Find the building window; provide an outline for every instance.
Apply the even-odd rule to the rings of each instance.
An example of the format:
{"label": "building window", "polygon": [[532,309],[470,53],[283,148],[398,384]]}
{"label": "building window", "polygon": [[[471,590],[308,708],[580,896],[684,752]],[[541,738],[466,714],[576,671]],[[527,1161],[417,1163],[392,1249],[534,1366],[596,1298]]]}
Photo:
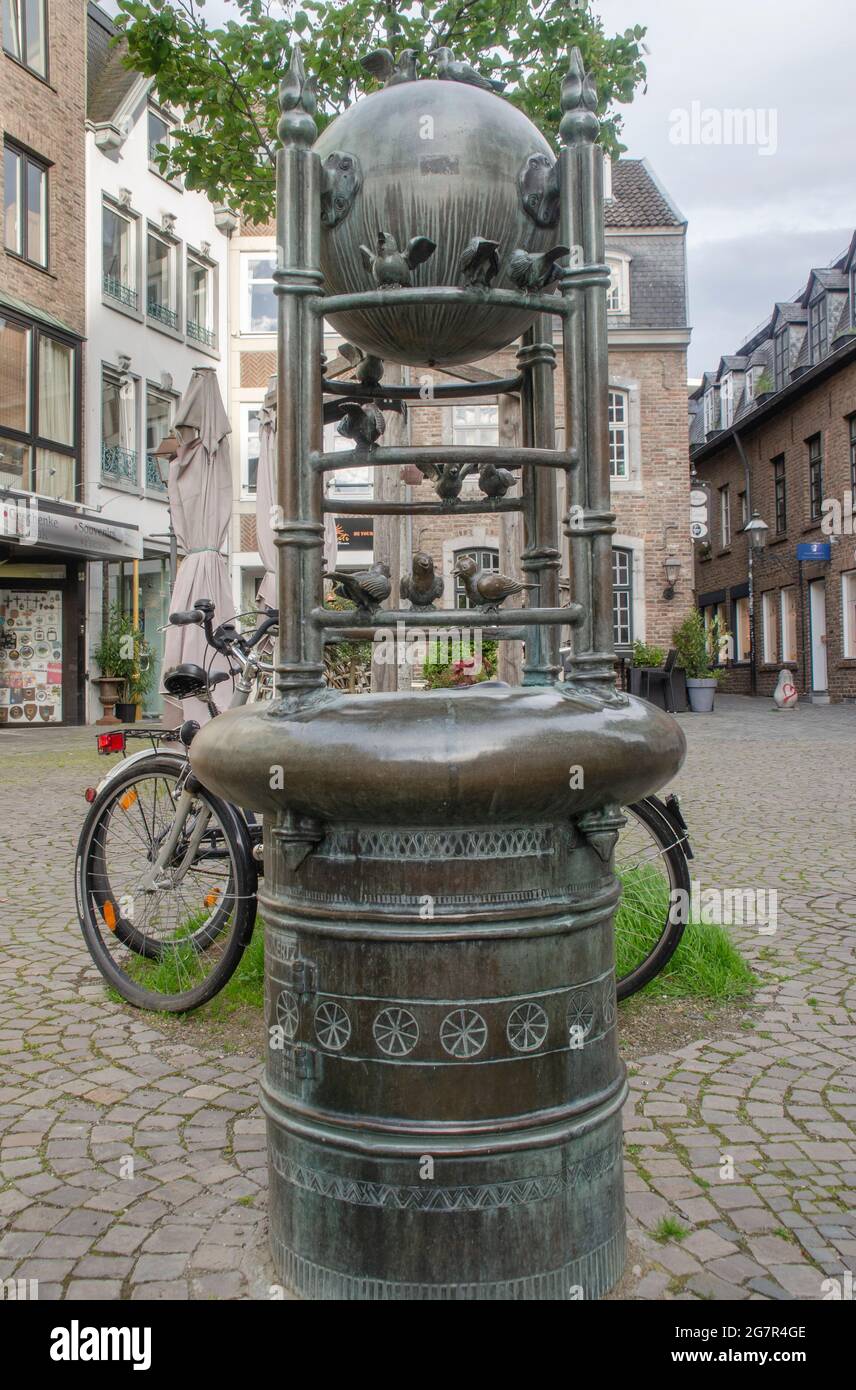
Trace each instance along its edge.
{"label": "building window", "polygon": [[826,355],[828,342],[828,322],[826,296],[821,294],[809,307],[809,343],[810,361],[813,365],[818,362]]}
{"label": "building window", "polygon": [[47,166],[36,157],[7,142],[4,146],[4,224],[6,249],[35,265],[45,268],[48,263],[48,181]]}
{"label": "building window", "polygon": [[849,420],[849,446],[850,468],[850,484],[852,499],[852,508],[856,513],[856,415],[852,415]]}
{"label": "building window", "polygon": [[763,659],[766,664],[775,664],[778,659],[778,596],[773,590],[763,593],[762,600],[762,621]]}
{"label": "building window", "polygon": [[843,633],[843,652],[845,659],[856,659],[856,570],[842,574],[842,611]]}
{"label": "building window", "polygon": [[47,45],[46,0],[2,0],[2,39],[5,52],[42,78],[47,77]]}
{"label": "building window", "polygon": [[178,325],[177,290],[175,267],[175,245],[149,230],[147,237],[146,272],[147,316],[175,330]]}
{"label": "building window", "polygon": [[741,491],[738,495],[741,523],[741,529],[746,527],[749,520],[748,503],[746,491]]}
{"label": "building window", "polygon": [[[454,552],[454,564],[456,568],[459,560],[465,556],[470,556],[475,560],[481,570],[499,570],[499,553],[497,549],[491,548],[463,548]],[[455,608],[460,609],[465,609],[471,606],[462,576],[455,575]]]}
{"label": "building window", "polygon": [[161,160],[168,154],[170,147],[171,123],[163,115],[149,107],[147,115],[148,158],[150,169],[164,177],[169,177],[169,170],[165,173],[161,166]]}
{"label": "building window", "polygon": [[720,549],[727,549],[731,543],[731,521],[730,488],[728,484],[719,489],[720,505]]}
{"label": "building window", "polygon": [[78,405],[78,366],[76,346],[22,320],[0,314],[0,477],[5,485],[55,498],[75,500],[77,477]]}
{"label": "building window", "polygon": [[262,409],[262,402],[254,404],[242,404],[240,409],[241,417],[241,489],[243,497],[256,497],[257,481],[260,444],[260,417]]}
{"label": "building window", "polygon": [[[339,469],[329,474],[326,489],[328,498],[342,497],[353,498],[371,498],[373,494],[373,469],[365,467],[356,467]],[[324,425],[323,440],[324,453],[352,452],[355,446],[353,442],[340,434],[335,423]]]}
{"label": "building window", "polygon": [[170,433],[174,406],[174,400],[172,396],[149,387],[146,392],[146,466],[145,487],[148,491],[165,494],[167,489],[160,466],[160,462],[155,456],[155,452],[163,441]]}
{"label": "building window", "polygon": [[[702,610],[703,621],[707,640],[707,646],[711,661],[714,666],[724,665],[727,658],[730,639],[728,634],[727,611],[724,603],[706,606]],[[718,626],[714,632],[714,621]]]}
{"label": "building window", "polygon": [[241,328],[243,332],[254,333],[275,334],[277,326],[277,310],[274,289],[275,252],[262,254],[242,254],[241,261]]}
{"label": "building window", "polygon": [[722,429],[728,429],[733,421],[734,392],[733,385],[733,376],[729,373],[722,377],[720,391],[721,413]]}
{"label": "building window", "polygon": [[629,281],[629,259],[608,258],[607,262],[610,272],[610,282],[607,292],[607,312],[611,314],[624,314],[629,313],[630,306]]}
{"label": "building window", "polygon": [[102,288],[105,295],[126,307],[136,310],[138,305],[136,262],[136,218],[105,202],[102,206]]}
{"label": "building window", "polygon": [[495,446],[499,443],[498,426],[498,408],[496,404],[488,405],[466,405],[454,407],[452,420],[453,444],[457,446],[488,447]]}
{"label": "building window", "polygon": [[186,331],[187,337],[206,346],[214,348],[216,341],[213,286],[214,280],[212,268],[188,253],[187,262],[187,286]]}
{"label": "building window", "polygon": [[748,597],[742,597],[734,600],[734,662],[746,662],[750,660],[751,644],[751,629]]}
{"label": "building window", "polygon": [[822,514],[822,505],[824,494],[822,449],[821,435],[817,434],[807,441],[809,461],[809,485],[810,517],[812,521],[819,521]]}
{"label": "building window", "polygon": [[718,406],[716,397],[717,395],[715,388],[709,388],[704,395],[704,424],[705,434],[708,434],[718,428]]}
{"label": "building window", "polygon": [[790,377],[789,342],[789,330],[786,326],[775,336],[774,351],[775,390],[781,390],[788,384]]}
{"label": "building window", "polygon": [[608,399],[610,478],[629,478],[628,423],[628,397],[626,392],[609,390]]}
{"label": "building window", "polygon": [[755,398],[757,384],[763,372],[763,368],[755,366],[748,370],[745,377],[744,400],[746,404],[752,402]]}
{"label": "building window", "polygon": [[136,382],[130,375],[104,368],[102,372],[102,476],[106,482],[139,488],[139,475],[137,449]]}
{"label": "building window", "polygon": [[629,648],[633,641],[633,552],[628,549],[613,547],[612,552],[614,646],[618,648]]}
{"label": "building window", "polygon": [[797,592],[796,587],[788,587],[781,590],[781,630],[782,662],[797,662]]}
{"label": "building window", "polygon": [[785,456],[781,455],[772,460],[774,483],[775,511],[775,535],[784,535],[787,530],[787,490],[785,470]]}

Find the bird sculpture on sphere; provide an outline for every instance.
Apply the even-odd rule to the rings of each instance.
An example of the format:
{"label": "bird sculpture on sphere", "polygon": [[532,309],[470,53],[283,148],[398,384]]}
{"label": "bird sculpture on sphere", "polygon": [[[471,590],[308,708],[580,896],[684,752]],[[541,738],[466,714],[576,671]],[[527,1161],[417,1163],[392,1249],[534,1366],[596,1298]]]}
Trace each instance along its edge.
{"label": "bird sculpture on sphere", "polygon": [[386,429],[383,410],[394,410],[403,416],[407,413],[405,403],[400,401],[362,402],[338,399],[324,404],[324,418],[325,424],[337,419],[337,432],[344,437],[354,441],[357,450],[365,450],[373,448]]}
{"label": "bird sculpture on sphere", "polygon": [[476,287],[488,289],[499,270],[499,243],[475,235],[468,244],[460,258],[459,267],[461,274],[461,282],[464,287]]}
{"label": "bird sculpture on sphere", "polygon": [[435,600],[442,596],[444,588],[443,580],[435,574],[433,558],[428,554],[420,551],[414,553],[412,561],[411,574],[403,576],[400,582],[400,592],[403,599],[409,602],[414,609],[433,609]]}
{"label": "bird sculpture on sphere", "polygon": [[424,236],[412,237],[405,250],[399,250],[396,240],[388,231],[379,230],[377,236],[376,251],[361,244],[360,249],[365,264],[378,288],[395,288],[408,287],[412,284],[411,271],[418,265],[428,260],[436,249],[436,242]]}
{"label": "bird sculpture on sphere", "polygon": [[538,254],[519,249],[514,252],[509,261],[508,272],[511,279],[522,291],[529,292],[543,289],[550,283],[560,277],[561,269],[555,262],[570,253],[570,247],[559,245],[543,253]]}
{"label": "bird sculpture on sphere", "polygon": [[339,354],[355,368],[354,374],[355,378],[360,384],[372,387],[379,385],[382,379],[384,371],[384,363],[382,359],[376,356],[364,353],[363,350],[350,343],[341,343],[338,348]]}
{"label": "bird sculpture on sphere", "polygon": [[516,481],[515,474],[510,470],[498,467],[490,461],[479,470],[479,488],[484,495],[492,499],[499,499],[503,498]]}
{"label": "bird sculpture on sphere", "polygon": [[382,48],[361,57],[359,61],[364,70],[377,79],[383,81],[384,87],[389,87],[417,80],[417,69],[418,55],[417,50],[408,48],[401,51],[396,60],[390,50]]}
{"label": "bird sculpture on sphere", "polygon": [[434,49],[431,55],[437,69],[438,77],[442,80],[450,80],[466,83],[496,93],[502,92],[506,84],[498,79],[484,77],[468,63],[456,59],[452,50],[446,46]]}
{"label": "bird sculpture on sphere", "polygon": [[497,571],[480,568],[476,560],[471,555],[465,555],[460,558],[454,571],[455,575],[462,578],[467,596],[472,606],[487,611],[497,611],[502,603],[508,598],[529,589],[535,588],[536,584],[520,582]]}
{"label": "bird sculpture on sphere", "polygon": [[377,609],[389,595],[391,591],[390,568],[386,563],[377,562],[367,570],[352,572],[334,570],[324,573],[324,578],[330,580],[339,596],[350,600],[359,608],[371,612]]}

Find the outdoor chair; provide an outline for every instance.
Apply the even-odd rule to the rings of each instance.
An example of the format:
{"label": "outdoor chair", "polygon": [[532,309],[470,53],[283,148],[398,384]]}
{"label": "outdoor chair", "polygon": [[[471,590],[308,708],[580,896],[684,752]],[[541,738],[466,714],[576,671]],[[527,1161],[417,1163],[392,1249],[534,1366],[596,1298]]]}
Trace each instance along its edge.
{"label": "outdoor chair", "polygon": [[673,681],[673,674],[676,666],[677,654],[676,649],[670,649],[665,662],[663,668],[643,667],[641,674],[641,693],[643,698],[650,699],[652,688],[662,687],[666,712],[675,713],[676,708]]}

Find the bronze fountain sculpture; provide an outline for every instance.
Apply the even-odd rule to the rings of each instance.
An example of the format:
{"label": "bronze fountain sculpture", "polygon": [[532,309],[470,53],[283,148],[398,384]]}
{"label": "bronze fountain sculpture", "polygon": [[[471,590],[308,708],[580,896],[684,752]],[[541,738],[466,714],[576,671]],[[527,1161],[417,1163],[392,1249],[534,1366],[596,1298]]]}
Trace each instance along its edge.
{"label": "bronze fountain sculpture", "polygon": [[[598,1298],[620,1278],[625,1257],[621,1114],[627,1083],[617,1047],[612,922],[619,891],[611,860],[623,806],[665,784],[681,766],[684,738],[671,717],[616,690],[613,664],[606,307],[601,168],[595,93],[575,49],[562,87],[559,159],[526,116],[444,53],[435,80],[413,80],[410,62],[375,56],[372,70],[389,80],[316,134],[314,89],[296,47],[281,90],[278,167],[278,505],[280,635],[276,702],[223,714],[195,739],[192,766],[211,789],[264,813],[268,1053],[262,1091],[269,1132],[272,1252],[283,1284],[304,1297],[367,1299],[543,1299]],[[361,461],[375,469],[412,464],[437,481],[440,501],[395,503],[397,511],[522,511],[527,608],[503,609],[507,585],[467,569],[468,624],[526,644],[523,684],[347,697],[324,687],[324,644],[356,635],[460,626],[462,612],[436,608],[433,568],[410,591],[410,609],[383,608],[389,582],[380,566],[350,579],[357,612],[324,607],[324,474],[352,463],[352,456],[322,449],[323,396],[337,393],[375,422],[364,428],[351,410]],[[381,358],[416,367],[473,362],[521,338],[516,376],[467,388],[521,397],[523,447],[383,446],[375,415],[397,400],[418,405],[419,385],[383,386]],[[349,383],[323,379],[322,324],[325,318],[355,346],[352,361],[370,364]],[[555,449],[553,322],[561,324],[560,361],[569,442]],[[462,503],[451,471],[467,462],[478,469],[482,496]],[[564,529],[575,601],[559,605]],[[573,630],[573,653],[562,676],[561,629]],[[565,515],[560,522],[555,470],[567,480]],[[394,505],[378,500],[359,507],[379,515]]]}

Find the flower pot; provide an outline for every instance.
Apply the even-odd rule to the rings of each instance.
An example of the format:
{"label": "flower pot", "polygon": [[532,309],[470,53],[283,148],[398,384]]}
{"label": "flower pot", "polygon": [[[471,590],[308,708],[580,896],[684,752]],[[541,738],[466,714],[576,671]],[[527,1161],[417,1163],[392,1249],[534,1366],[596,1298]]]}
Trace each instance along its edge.
{"label": "flower pot", "polygon": [[125,723],[136,723],[138,706],[131,702],[117,702],[115,705],[115,713],[120,722]]}
{"label": "flower pot", "polygon": [[712,678],[708,679],[692,678],[687,677],[686,682],[689,703],[691,711],[695,713],[709,713],[713,711],[717,680]]}
{"label": "flower pot", "polygon": [[101,676],[94,679],[99,688],[99,695],[104,711],[102,717],[96,721],[99,725],[120,723],[114,712],[114,708],[123,692],[124,682],[121,678],[109,676]]}

